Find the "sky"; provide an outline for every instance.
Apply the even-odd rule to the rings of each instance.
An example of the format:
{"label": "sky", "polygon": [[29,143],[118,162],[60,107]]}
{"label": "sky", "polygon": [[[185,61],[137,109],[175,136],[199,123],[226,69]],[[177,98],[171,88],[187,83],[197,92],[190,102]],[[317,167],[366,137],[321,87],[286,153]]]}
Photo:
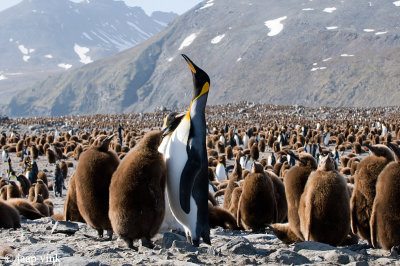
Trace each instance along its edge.
{"label": "sky", "polygon": [[[142,7],[145,12],[149,15],[154,11],[158,11],[173,12],[180,14],[182,14],[200,2],[202,0],[124,0],[128,6],[138,6]],[[0,0],[0,11],[10,7],[22,1],[23,0]],[[73,2],[79,2],[82,0],[73,0]]]}

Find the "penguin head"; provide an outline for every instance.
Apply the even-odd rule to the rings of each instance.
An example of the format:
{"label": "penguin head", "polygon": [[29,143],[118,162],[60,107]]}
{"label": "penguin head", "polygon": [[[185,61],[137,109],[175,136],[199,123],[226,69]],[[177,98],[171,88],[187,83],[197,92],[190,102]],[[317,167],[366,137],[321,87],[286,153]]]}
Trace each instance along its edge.
{"label": "penguin head", "polygon": [[382,144],[377,144],[372,146],[367,143],[363,146],[365,146],[370,150],[372,154],[379,157],[383,157],[393,162],[394,158],[393,154],[389,148]]}
{"label": "penguin head", "polygon": [[167,135],[172,133],[177,127],[181,121],[185,114],[186,113],[182,113],[172,112],[166,116],[164,120],[164,123],[162,128],[163,136],[164,137]]}
{"label": "penguin head", "polygon": [[112,136],[106,137],[102,136],[98,137],[93,145],[101,151],[107,152],[109,148],[109,145],[111,141],[115,135],[115,134],[110,135]]}
{"label": "penguin head", "polygon": [[321,159],[321,162],[318,167],[318,170],[325,171],[330,171],[337,170],[337,165],[335,160],[329,155],[327,155]]}
{"label": "penguin head", "polygon": [[192,101],[204,94],[208,93],[210,85],[210,79],[207,73],[193,63],[189,58],[189,57],[184,54],[182,54],[182,55],[186,61],[192,73],[194,89]]}

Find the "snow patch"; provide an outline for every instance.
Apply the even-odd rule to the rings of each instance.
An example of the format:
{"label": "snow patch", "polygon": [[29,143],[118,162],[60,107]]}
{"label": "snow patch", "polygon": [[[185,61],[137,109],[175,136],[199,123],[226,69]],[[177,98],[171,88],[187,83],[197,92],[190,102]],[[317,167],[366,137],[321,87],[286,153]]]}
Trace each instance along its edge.
{"label": "snow patch", "polygon": [[313,66],[315,66],[319,63],[313,63]]}
{"label": "snow patch", "polygon": [[376,30],[372,29],[363,29],[364,32],[373,32]]}
{"label": "snow patch", "polygon": [[166,60],[169,62],[173,61],[173,57],[171,57]]}
{"label": "snow patch", "polygon": [[183,40],[185,41],[183,41],[178,49],[178,50],[182,50],[184,48],[188,46],[190,46],[197,36],[197,35],[198,34],[194,33],[190,35]]}
{"label": "snow patch", "polygon": [[134,28],[146,37],[148,38],[151,37],[150,35],[141,29],[135,24],[131,22],[127,21],[126,23],[130,26]]}
{"label": "snow patch", "polygon": [[328,7],[330,8],[325,8],[323,11],[323,12],[332,13],[336,10],[336,7]]}
{"label": "snow patch", "polygon": [[383,32],[376,32],[375,35],[382,35],[387,33],[387,31]]}
{"label": "snow patch", "polygon": [[163,22],[153,19],[153,21],[164,27],[167,27],[169,25],[167,23]]}
{"label": "snow patch", "polygon": [[242,59],[240,56],[236,61],[236,62],[240,62]]}
{"label": "snow patch", "polygon": [[214,5],[213,0],[208,0],[210,1],[207,1],[205,5],[199,9],[204,9],[210,7]]}
{"label": "snow patch", "polygon": [[270,29],[270,33],[269,31],[268,36],[274,36],[278,34],[283,30],[284,26],[281,22],[282,21],[288,18],[286,17],[288,16],[283,16],[285,17],[282,17],[272,20],[265,21],[265,26],[266,26]]}
{"label": "snow patch", "polygon": [[13,42],[13,38],[9,38],[9,42]]}
{"label": "snow patch", "polygon": [[32,56],[26,55],[24,55],[23,58],[24,61],[27,62],[28,62],[31,57]]}
{"label": "snow patch", "polygon": [[342,54],[339,56],[344,57],[352,57],[355,55],[349,54]]}
{"label": "snow patch", "polygon": [[66,70],[72,67],[72,65],[68,64],[67,64],[62,63],[58,64],[58,67],[66,69]]}
{"label": "snow patch", "polygon": [[212,44],[216,44],[220,42],[225,36],[225,34],[221,34],[223,35],[219,35],[213,38],[211,41]]}
{"label": "snow patch", "polygon": [[338,26],[329,26],[331,27],[326,27],[327,30],[333,30],[338,29]]}
{"label": "snow patch", "polygon": [[5,76],[3,75],[2,75],[0,75],[0,81],[3,80],[9,79]]}
{"label": "snow patch", "polygon": [[313,11],[315,9],[311,8],[305,8],[301,10],[305,11]]}
{"label": "snow patch", "polygon": [[396,6],[399,7],[400,7],[400,1],[396,1],[392,3]]}
{"label": "snow patch", "polygon": [[324,62],[326,62],[333,59],[330,57],[322,60]]}
{"label": "snow patch", "polygon": [[94,40],[85,32],[83,32],[82,35],[86,38],[90,40]]}
{"label": "snow patch", "polygon": [[92,63],[94,61],[92,60],[91,60],[90,56],[85,55],[91,50],[89,48],[80,46],[79,45],[75,43],[74,46],[74,50],[76,54],[80,57],[80,62],[84,64]]}
{"label": "snow patch", "polygon": [[48,54],[43,57],[50,59],[51,59],[54,57],[50,54]]}
{"label": "snow patch", "polygon": [[27,55],[29,52],[29,50],[23,45],[19,45],[18,47],[22,54]]}
{"label": "snow patch", "polygon": [[314,72],[318,70],[324,70],[327,68],[325,67],[315,67],[317,68],[313,68],[309,71]]}

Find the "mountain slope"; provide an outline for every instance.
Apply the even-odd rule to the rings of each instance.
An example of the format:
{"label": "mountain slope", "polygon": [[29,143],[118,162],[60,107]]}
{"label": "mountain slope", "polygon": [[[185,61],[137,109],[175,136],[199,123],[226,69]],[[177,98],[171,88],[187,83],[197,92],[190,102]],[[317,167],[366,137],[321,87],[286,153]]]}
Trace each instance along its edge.
{"label": "mountain slope", "polygon": [[179,107],[189,104],[191,97],[191,83],[190,72],[179,54],[185,53],[211,76],[211,85],[208,103],[213,104],[245,100],[277,104],[298,104],[310,106],[330,105],[341,106],[370,106],[397,105],[400,99],[399,85],[400,57],[400,3],[390,1],[365,2],[360,0],[346,1],[332,0],[305,2],[298,0],[280,1],[244,0],[238,1],[210,0],[200,4],[178,18],[165,30],[137,46],[116,55],[58,76],[51,77],[25,91],[12,99],[8,110],[11,115],[57,115],[91,113],[110,113],[152,111],[158,106]]}
{"label": "mountain slope", "polygon": [[0,54],[0,92],[12,92],[15,86],[19,87],[39,78],[44,78],[56,72],[64,72],[68,69],[84,65],[134,46],[162,30],[177,15],[172,13],[154,12],[151,17],[147,16],[140,7],[128,7],[124,3],[111,0],[95,0],[79,3],[75,3],[68,0],[25,0],[19,4],[0,13]]}

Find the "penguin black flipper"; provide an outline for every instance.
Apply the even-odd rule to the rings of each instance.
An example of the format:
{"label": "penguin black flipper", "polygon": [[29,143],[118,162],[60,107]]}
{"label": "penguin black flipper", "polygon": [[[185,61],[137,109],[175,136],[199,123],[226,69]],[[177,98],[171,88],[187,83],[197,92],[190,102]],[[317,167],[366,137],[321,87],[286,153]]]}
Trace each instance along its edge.
{"label": "penguin black flipper", "polygon": [[201,171],[201,158],[198,151],[193,148],[197,146],[192,144],[193,139],[189,137],[187,148],[188,159],[182,172],[180,182],[180,204],[183,211],[188,214],[190,211],[190,197],[191,197],[195,180]]}

